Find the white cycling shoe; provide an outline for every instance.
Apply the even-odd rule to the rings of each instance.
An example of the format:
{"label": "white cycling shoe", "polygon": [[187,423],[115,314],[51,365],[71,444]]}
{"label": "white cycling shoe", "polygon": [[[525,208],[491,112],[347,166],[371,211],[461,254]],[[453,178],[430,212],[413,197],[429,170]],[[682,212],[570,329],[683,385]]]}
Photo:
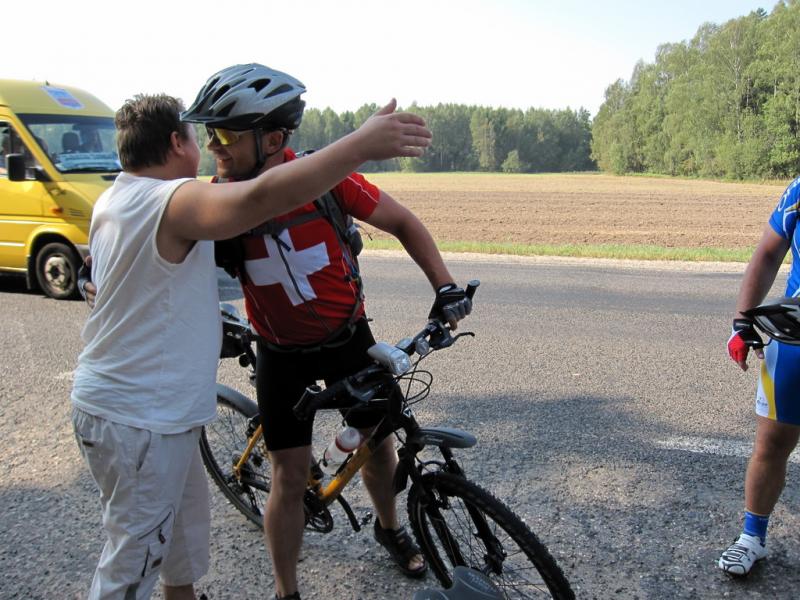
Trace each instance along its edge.
{"label": "white cycling shoe", "polygon": [[767,554],[766,547],[761,542],[759,537],[741,533],[734,543],[724,551],[718,562],[718,567],[730,575],[741,576],[747,575],[757,561],[764,558]]}

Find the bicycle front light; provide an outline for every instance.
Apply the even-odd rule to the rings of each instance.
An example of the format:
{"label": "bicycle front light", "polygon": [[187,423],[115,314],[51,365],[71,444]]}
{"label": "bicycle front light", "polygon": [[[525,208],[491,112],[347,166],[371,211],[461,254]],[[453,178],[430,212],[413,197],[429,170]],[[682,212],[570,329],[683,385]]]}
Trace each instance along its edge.
{"label": "bicycle front light", "polygon": [[402,350],[385,342],[378,342],[368,349],[368,355],[377,362],[390,370],[393,375],[397,376],[404,375],[411,367],[410,357]]}

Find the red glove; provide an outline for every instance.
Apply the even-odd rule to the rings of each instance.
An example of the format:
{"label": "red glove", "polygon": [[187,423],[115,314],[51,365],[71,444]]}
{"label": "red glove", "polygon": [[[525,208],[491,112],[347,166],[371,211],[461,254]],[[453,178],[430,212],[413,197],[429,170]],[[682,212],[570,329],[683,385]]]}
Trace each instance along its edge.
{"label": "red glove", "polygon": [[727,343],[728,352],[731,359],[738,364],[743,370],[747,370],[747,366],[746,361],[750,347],[757,351],[759,358],[763,358],[763,353],[759,351],[764,345],[762,340],[755,329],[753,321],[746,319],[737,318],[733,320],[732,334]]}

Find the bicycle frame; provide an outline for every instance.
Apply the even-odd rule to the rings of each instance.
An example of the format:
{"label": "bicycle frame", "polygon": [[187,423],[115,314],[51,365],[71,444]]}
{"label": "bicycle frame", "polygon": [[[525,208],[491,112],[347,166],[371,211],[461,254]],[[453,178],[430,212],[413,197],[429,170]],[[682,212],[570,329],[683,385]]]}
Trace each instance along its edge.
{"label": "bicycle frame", "polygon": [[[332,503],[362,466],[368,461],[372,453],[370,441],[375,438],[371,437],[365,443],[361,445],[324,489],[316,487],[320,481],[313,473],[309,473],[309,486],[316,491],[317,496],[326,506]],[[237,478],[241,480],[241,471],[247,462],[254,447],[263,436],[263,426],[260,424],[249,440],[246,448],[236,465],[232,469]]]}
{"label": "bicycle frame", "polygon": [[[371,457],[377,447],[396,431],[403,429],[408,437],[420,429],[416,420],[410,410],[402,411],[403,396],[401,391],[395,388],[389,398],[371,401],[370,405],[388,404],[388,412],[385,418],[379,423],[366,440],[349,458],[326,486],[322,487],[320,474],[315,472],[314,467],[316,463],[313,458],[308,481],[308,488],[312,490],[324,506],[329,506],[337,499],[355,475]],[[250,438],[244,451],[232,470],[237,479],[241,479],[241,473],[258,441],[263,438],[263,425],[259,425]],[[413,459],[424,446],[419,444],[410,445],[406,444],[401,450],[400,461],[405,463],[405,467],[413,467]],[[449,448],[441,447],[445,463],[452,471],[460,473],[460,469],[455,463]],[[407,468],[403,471],[414,480],[420,476],[416,468]]]}

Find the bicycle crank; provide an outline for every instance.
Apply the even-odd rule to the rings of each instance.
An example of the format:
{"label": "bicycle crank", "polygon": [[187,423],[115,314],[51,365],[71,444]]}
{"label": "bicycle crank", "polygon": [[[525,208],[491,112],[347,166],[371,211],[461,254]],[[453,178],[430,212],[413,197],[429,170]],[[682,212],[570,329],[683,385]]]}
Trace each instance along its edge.
{"label": "bicycle crank", "polygon": [[305,528],[322,533],[329,533],[333,528],[334,523],[332,515],[328,509],[311,490],[306,490],[304,498]]}

